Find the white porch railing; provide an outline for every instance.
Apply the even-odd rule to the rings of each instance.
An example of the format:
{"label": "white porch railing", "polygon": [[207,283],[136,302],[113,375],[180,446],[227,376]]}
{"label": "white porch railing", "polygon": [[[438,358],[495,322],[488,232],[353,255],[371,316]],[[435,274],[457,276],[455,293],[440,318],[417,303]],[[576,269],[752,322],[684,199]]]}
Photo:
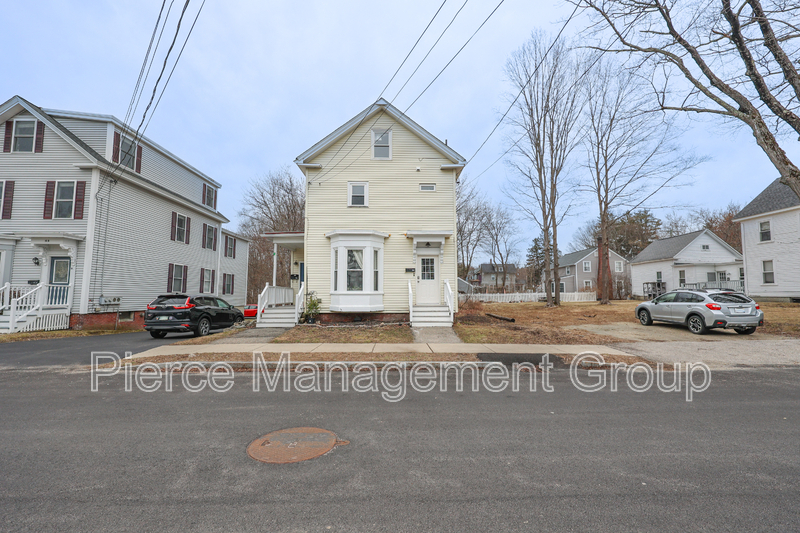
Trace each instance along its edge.
{"label": "white porch railing", "polygon": [[304,310],[305,300],[305,282],[302,282],[295,298],[295,324],[299,324],[299,318],[301,314]]}
{"label": "white porch railing", "polygon": [[[505,303],[528,302],[537,302],[546,298],[546,293],[508,293],[459,295],[459,301],[462,302],[468,298],[471,300],[489,303]],[[596,301],[597,297],[596,292],[591,291],[589,292],[560,292],[561,302],[589,302]]]}
{"label": "white porch railing", "polygon": [[289,287],[284,287],[270,286],[268,282],[267,284],[262,292],[259,296],[258,307],[258,314],[260,315],[266,307],[267,308],[288,305],[292,305],[294,302],[294,291]]}
{"label": "white porch railing", "polygon": [[409,312],[409,322],[413,323],[413,300],[412,281],[409,280],[408,285],[408,290]]}
{"label": "white porch railing", "polygon": [[[72,284],[68,285],[52,285],[41,283],[35,286],[12,287],[7,283],[2,289],[5,315],[5,302],[8,302],[8,313],[9,317],[8,332],[40,330],[42,326],[49,330],[54,329],[63,329],[68,326],[69,308],[71,304],[73,288]],[[49,310],[49,314],[59,318],[49,318],[43,321],[38,315],[42,310]],[[63,316],[66,316],[66,325],[63,324],[64,320]],[[18,326],[22,322],[29,323]]]}
{"label": "white porch railing", "polygon": [[448,307],[450,319],[452,322],[454,313],[454,297],[452,289],[450,285],[449,280],[444,280],[444,296],[445,302]]}
{"label": "white porch railing", "polygon": [[722,281],[691,283],[685,283],[681,284],[681,288],[694,289],[729,289],[739,291],[744,291],[744,280],[729,280],[727,281]]}
{"label": "white porch railing", "polygon": [[27,285],[12,285],[8,282],[0,288],[0,313],[7,314],[10,309],[11,299],[18,298],[22,295],[32,290],[35,286]]}

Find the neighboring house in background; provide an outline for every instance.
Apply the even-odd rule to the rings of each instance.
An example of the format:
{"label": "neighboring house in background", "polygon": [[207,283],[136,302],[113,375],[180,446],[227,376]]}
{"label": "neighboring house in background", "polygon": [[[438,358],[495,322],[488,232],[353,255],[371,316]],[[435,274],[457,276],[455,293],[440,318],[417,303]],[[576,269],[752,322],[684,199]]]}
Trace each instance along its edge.
{"label": "neighboring house in background", "polygon": [[737,214],[734,220],[740,222],[745,275],[745,289],[750,296],[787,301],[792,300],[800,300],[800,199],[791,189],[776,179],[763,191]]}
{"label": "neighboring house in background", "polygon": [[[599,265],[599,259],[597,248],[593,247],[563,255],[559,260],[560,292],[573,292],[597,290],[597,277]],[[629,296],[630,284],[630,262],[624,257],[612,250],[609,250],[610,269],[612,278],[613,299],[622,299]],[[553,281],[550,289],[555,290]]]}
{"label": "neighboring house in background", "polygon": [[291,250],[291,287],[266,286],[259,298],[258,327],[294,325],[304,305],[305,293],[314,293],[320,301],[320,322],[360,320],[410,321],[415,326],[451,325],[457,306],[456,181],[466,162],[464,158],[385,100],[380,99],[300,155],[295,162],[306,178],[305,232],[266,235],[278,246]]}
{"label": "neighboring house in background", "polygon": [[[516,290],[517,282],[517,268],[514,264],[502,265],[496,265],[489,263],[483,263],[479,267],[472,270],[468,280],[473,286],[482,290],[501,290],[512,291]],[[505,285],[504,282],[504,273],[505,275]]]}
{"label": "neighboring house in background", "polygon": [[711,231],[705,229],[654,241],[638,254],[631,262],[631,275],[633,296],[651,298],[668,291],[682,287],[691,288],[731,288],[742,291],[744,280],[744,268],[742,255]]}
{"label": "neighboring house in background", "polygon": [[245,305],[249,240],[221,227],[230,221],[215,209],[220,184],[145,137],[134,143],[123,124],[113,116],[41,109],[17,95],[0,106],[0,130],[4,133],[0,170],[0,331],[100,327],[142,327],[142,313],[157,294],[182,291],[218,295],[235,305]]}

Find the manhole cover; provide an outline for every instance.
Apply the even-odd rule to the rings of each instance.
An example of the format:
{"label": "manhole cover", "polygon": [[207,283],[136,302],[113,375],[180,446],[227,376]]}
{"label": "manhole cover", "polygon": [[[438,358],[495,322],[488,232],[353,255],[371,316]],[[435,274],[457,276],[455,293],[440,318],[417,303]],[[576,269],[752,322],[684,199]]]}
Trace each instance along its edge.
{"label": "manhole cover", "polygon": [[247,448],[247,453],[251,458],[265,463],[282,464],[304,461],[318,457],[326,453],[338,445],[347,445],[349,441],[338,440],[333,432],[318,428],[304,427],[279,430],[269,433],[253,441]]}

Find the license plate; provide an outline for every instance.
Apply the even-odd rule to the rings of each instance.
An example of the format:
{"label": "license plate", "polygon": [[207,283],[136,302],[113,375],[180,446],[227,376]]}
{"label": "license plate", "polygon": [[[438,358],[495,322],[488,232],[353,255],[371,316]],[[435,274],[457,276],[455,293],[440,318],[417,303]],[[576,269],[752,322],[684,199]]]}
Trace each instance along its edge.
{"label": "license plate", "polygon": [[734,308],[733,311],[734,313],[739,314],[747,314],[749,311],[749,309],[745,308]]}
{"label": "license plate", "polygon": [[169,320],[170,318],[170,316],[160,316],[159,315],[158,320]]}

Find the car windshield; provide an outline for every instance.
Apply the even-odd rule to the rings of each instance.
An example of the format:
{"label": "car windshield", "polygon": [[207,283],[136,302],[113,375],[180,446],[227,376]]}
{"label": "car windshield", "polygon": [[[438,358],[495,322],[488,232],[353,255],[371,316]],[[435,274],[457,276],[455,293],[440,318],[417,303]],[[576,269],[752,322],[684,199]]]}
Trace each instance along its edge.
{"label": "car windshield", "polygon": [[741,294],[729,293],[719,293],[710,295],[711,299],[718,303],[732,303],[736,304],[747,303],[753,302],[747,297]]}
{"label": "car windshield", "polygon": [[169,306],[184,305],[187,299],[187,296],[161,296],[156,299],[153,303],[153,305]]}

